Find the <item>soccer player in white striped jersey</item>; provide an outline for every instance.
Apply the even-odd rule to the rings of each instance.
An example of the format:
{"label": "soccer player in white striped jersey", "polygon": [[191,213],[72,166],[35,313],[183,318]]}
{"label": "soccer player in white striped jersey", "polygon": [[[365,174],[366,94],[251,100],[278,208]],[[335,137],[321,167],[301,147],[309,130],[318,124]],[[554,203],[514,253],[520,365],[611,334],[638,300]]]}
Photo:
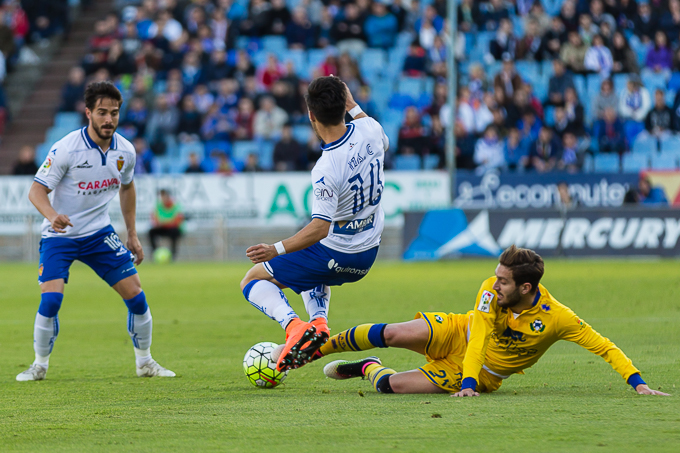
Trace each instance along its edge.
{"label": "soccer player in white striped jersey", "polygon": [[[135,227],[136,196],[133,178],[136,154],[131,143],[115,132],[123,99],[118,89],[110,81],[92,83],[87,87],[84,98],[89,125],[70,133],[53,145],[46,159],[37,173],[29,193],[29,199],[44,217],[40,247],[40,260],[38,281],[41,287],[41,300],[34,324],[34,342],[35,360],[29,369],[16,376],[17,381],[32,381],[45,379],[50,356],[59,331],[58,313],[62,303],[65,285],[68,281],[70,267],[74,260],[81,261],[90,267],[123,298],[128,310],[128,331],[133,343],[136,360],[136,372],[139,377],[161,376],[174,377],[175,373],[162,367],[151,357],[152,319],[135,265],[142,262],[144,255]],[[110,202],[119,192],[121,209],[128,233],[127,249],[122,243],[112,226],[108,211]]]}
{"label": "soccer player in white striped jersey", "polygon": [[[312,360],[321,346],[329,339],[327,323],[330,287],[358,281],[368,273],[376,258],[384,223],[384,213],[380,204],[384,186],[383,161],[389,142],[379,123],[362,112],[344,83],[336,76],[318,78],[310,83],[306,97],[311,125],[316,135],[323,143],[323,152],[312,171],[313,194],[312,221],[296,235],[272,245],[261,244],[250,247],[246,253],[254,264],[240,284],[245,297],[251,304],[281,325],[286,330],[286,342],[279,354],[276,368],[283,370],[299,367]],[[289,287],[302,296],[310,321],[303,322],[289,304],[281,289]],[[355,119],[345,125],[346,111]]]}

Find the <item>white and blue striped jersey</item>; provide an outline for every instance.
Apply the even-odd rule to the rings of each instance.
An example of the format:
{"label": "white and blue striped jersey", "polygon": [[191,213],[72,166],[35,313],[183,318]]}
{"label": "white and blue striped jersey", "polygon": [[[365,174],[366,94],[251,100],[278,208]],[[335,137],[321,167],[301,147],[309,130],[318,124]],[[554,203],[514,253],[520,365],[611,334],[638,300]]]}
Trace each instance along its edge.
{"label": "white and blue striped jersey", "polygon": [[359,253],[379,245],[384,225],[384,213],[380,203],[384,186],[384,155],[389,146],[389,141],[380,124],[370,117],[355,120],[348,124],[346,132],[339,140],[322,146],[323,152],[312,171],[313,195],[312,218],[318,218],[331,222],[328,236],[322,240],[321,244],[334,250],[346,253]]}
{"label": "white and blue striped jersey", "polygon": [[133,180],[136,155],[133,144],[115,132],[109,149],[105,154],[87,133],[87,126],[68,134],[52,146],[47,157],[35,176],[34,180],[52,190],[52,207],[60,214],[68,215],[74,227],[67,226],[64,233],[56,233],[46,218],[42,225],[42,238],[56,237],[79,238],[87,236],[109,225],[111,221],[108,213],[109,205],[118,192],[121,184],[129,184]]}

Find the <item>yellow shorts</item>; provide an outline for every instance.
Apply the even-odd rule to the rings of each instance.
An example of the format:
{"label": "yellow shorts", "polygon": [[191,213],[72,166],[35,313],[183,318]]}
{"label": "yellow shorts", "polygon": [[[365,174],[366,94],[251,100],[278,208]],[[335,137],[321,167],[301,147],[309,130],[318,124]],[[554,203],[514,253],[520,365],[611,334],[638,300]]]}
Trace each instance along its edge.
{"label": "yellow shorts", "polygon": [[[472,312],[465,314],[458,314],[438,312],[427,313],[419,312],[414,319],[424,319],[428,324],[430,331],[428,342],[426,346],[426,357],[429,363],[418,369],[435,385],[448,392],[456,392],[460,390],[462,377],[463,363],[467,346],[467,340],[468,330],[471,325]],[[498,389],[502,383],[502,379],[489,373],[483,368],[480,373],[477,388],[478,392],[492,392]]]}

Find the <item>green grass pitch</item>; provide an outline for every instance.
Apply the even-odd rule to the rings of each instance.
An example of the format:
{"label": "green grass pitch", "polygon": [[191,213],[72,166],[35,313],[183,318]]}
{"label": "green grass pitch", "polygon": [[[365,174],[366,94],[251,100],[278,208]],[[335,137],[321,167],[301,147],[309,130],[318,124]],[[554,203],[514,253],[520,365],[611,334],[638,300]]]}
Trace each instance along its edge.
{"label": "green grass pitch", "polygon": [[[680,267],[677,261],[548,261],[543,282],[553,295],[617,344],[631,358],[651,386],[673,394],[670,398],[638,396],[602,359],[571,343],[558,343],[527,374],[510,377],[497,393],[472,399],[456,399],[443,395],[379,395],[364,380],[332,381],[323,377],[322,366],[339,354],[291,372],[282,386],[268,391],[251,386],[242,372],[242,357],[250,346],[261,341],[283,341],[282,329],[245,302],[238,286],[248,264],[144,264],[138,269],[154,318],[153,357],[179,375],[173,379],[137,379],[131,342],[126,331],[126,310],[122,301],[91,270],[80,264],[74,265],[60,316],[62,329],[53,351],[47,381],[16,383],[14,377],[33,361],[32,326],[39,299],[35,265],[0,264],[0,451],[273,451],[420,451],[495,452],[680,451]],[[418,310],[464,312],[472,308],[480,283],[494,272],[494,260],[407,264],[380,261],[362,282],[333,288],[329,324],[334,333],[360,323],[409,321]],[[425,359],[406,350],[375,350],[385,364],[399,371],[417,368]],[[287,293],[298,313],[305,311],[298,296]],[[360,352],[343,356],[360,359]]]}

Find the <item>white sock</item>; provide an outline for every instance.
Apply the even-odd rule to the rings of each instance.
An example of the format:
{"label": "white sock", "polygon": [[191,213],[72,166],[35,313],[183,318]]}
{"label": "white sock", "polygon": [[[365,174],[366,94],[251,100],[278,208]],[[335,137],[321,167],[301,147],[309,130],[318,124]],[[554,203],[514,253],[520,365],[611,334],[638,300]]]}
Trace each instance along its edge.
{"label": "white sock", "polygon": [[142,349],[134,348],[136,365],[137,367],[141,367],[152,359],[150,351],[150,349]]}
{"label": "white sock", "polygon": [[323,318],[328,319],[328,314],[331,292],[331,288],[326,285],[320,285],[313,289],[301,293],[302,298],[305,305],[305,308],[310,317],[310,320],[322,317]]}
{"label": "white sock", "polygon": [[253,306],[280,324],[284,329],[292,319],[298,317],[294,310],[290,306],[286,297],[282,291],[274,284],[265,280],[258,280],[250,289],[247,299]]}
{"label": "white sock", "polygon": [[36,356],[35,362],[47,368],[49,361],[49,357],[52,351],[53,346],[59,332],[59,324],[58,315],[48,318],[37,312],[34,327],[34,349]]}
{"label": "white sock", "polygon": [[147,311],[141,315],[136,315],[128,311],[128,332],[136,349],[145,350],[149,350],[152,342],[152,330],[153,324],[150,309],[147,308]]}

